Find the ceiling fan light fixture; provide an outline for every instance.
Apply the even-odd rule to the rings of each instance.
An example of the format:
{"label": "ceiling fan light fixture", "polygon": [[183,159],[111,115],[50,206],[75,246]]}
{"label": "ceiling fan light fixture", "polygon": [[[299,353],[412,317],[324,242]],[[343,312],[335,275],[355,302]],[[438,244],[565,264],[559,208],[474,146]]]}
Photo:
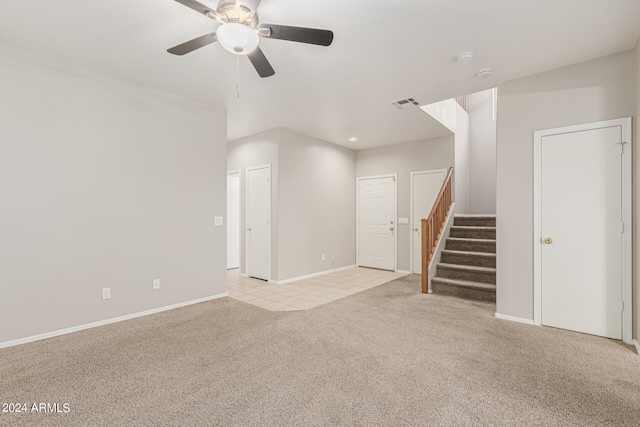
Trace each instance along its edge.
{"label": "ceiling fan light fixture", "polygon": [[253,29],[246,25],[232,22],[223,24],[217,29],[216,34],[219,43],[228,51],[237,55],[247,55],[254,51],[258,47],[259,41],[259,36]]}

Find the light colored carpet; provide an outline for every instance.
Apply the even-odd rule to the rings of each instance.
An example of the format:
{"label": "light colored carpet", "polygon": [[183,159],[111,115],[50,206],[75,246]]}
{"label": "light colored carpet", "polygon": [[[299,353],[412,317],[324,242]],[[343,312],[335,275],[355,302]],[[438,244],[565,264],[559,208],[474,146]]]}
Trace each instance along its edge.
{"label": "light colored carpet", "polygon": [[542,425],[547,426],[640,425],[640,360],[631,347],[609,340],[555,329],[530,326],[494,319],[494,305],[419,293],[418,276],[409,276],[305,312],[271,312],[227,298],[21,346],[0,350],[0,402],[28,402],[69,403],[71,411],[65,414],[0,414],[1,425],[121,426],[307,426]]}

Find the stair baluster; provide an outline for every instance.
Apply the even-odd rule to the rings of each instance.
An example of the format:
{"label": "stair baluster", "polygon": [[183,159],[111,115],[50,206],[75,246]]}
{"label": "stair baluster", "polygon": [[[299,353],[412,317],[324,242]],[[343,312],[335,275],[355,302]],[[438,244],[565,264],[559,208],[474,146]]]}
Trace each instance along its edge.
{"label": "stair baluster", "polygon": [[421,220],[422,236],[422,284],[422,293],[427,293],[429,280],[428,277],[428,268],[441,234],[452,203],[451,190],[451,179],[453,168],[451,167],[448,171],[445,179],[437,196],[433,206],[427,218]]}

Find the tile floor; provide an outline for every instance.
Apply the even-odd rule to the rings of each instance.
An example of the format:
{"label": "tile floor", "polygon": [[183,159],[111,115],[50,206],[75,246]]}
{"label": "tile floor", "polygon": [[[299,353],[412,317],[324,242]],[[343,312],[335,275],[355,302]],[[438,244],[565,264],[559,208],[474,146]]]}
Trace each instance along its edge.
{"label": "tile floor", "polygon": [[307,310],[391,281],[407,274],[404,273],[356,267],[328,274],[294,282],[278,285],[247,277],[240,276],[239,269],[228,270],[228,288],[230,297],[271,311],[284,311]]}

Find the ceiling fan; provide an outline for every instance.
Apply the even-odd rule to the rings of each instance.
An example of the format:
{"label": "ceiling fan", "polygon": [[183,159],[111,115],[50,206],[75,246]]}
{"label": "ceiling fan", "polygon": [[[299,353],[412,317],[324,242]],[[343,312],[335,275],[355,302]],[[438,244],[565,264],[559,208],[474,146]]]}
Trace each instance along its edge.
{"label": "ceiling fan", "polygon": [[261,0],[220,0],[215,10],[195,0],[174,0],[179,3],[192,9],[216,21],[221,24],[216,31],[199,37],[168,49],[169,54],[183,55],[217,41],[228,51],[237,55],[246,55],[260,76],[264,78],[276,73],[258,45],[260,37],[270,38],[324,46],[329,46],[333,40],[333,32],[328,30],[270,24],[260,24],[256,10]]}

